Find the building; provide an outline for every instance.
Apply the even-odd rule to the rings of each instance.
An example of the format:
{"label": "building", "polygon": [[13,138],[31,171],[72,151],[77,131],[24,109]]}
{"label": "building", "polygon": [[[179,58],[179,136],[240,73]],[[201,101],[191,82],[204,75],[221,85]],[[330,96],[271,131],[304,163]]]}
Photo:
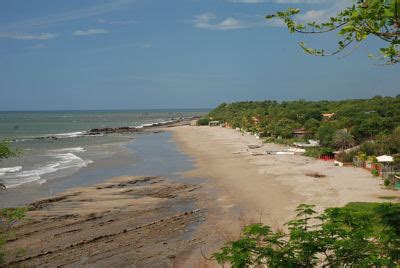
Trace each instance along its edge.
{"label": "building", "polygon": [[219,126],[220,124],[220,122],[218,121],[210,121],[208,125],[211,126]]}
{"label": "building", "polygon": [[336,115],[334,114],[336,113],[326,113],[322,114],[323,119],[325,120],[329,120]]}
{"label": "building", "polygon": [[300,128],[298,129],[294,129],[292,133],[293,137],[299,138],[303,138],[308,135],[312,133],[308,131],[304,128]]}

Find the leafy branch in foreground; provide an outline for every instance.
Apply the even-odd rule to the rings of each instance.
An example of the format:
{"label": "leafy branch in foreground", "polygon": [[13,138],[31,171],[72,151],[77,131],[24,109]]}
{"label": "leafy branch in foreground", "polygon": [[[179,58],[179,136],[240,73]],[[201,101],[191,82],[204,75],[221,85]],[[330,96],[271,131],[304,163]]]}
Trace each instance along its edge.
{"label": "leafy branch in foreground", "polygon": [[326,33],[336,30],[341,38],[338,42],[338,49],[332,52],[326,52],[325,49],[316,49],[308,47],[305,43],[301,42],[300,45],[305,52],[312,55],[323,56],[331,56],[339,53],[354,43],[360,43],[366,40],[371,35],[376,37],[389,44],[385,47],[380,48],[381,59],[387,60],[387,64],[394,64],[399,63],[400,59],[400,0],[358,0],[357,3],[344,9],[334,17],[329,18],[326,22],[320,23],[315,22],[303,23],[296,22],[294,18],[301,10],[294,8],[290,8],[285,11],[278,12],[275,14],[266,16],[267,19],[277,18],[283,20],[291,33],[314,34]]}
{"label": "leafy branch in foreground", "polygon": [[342,208],[329,208],[319,215],[314,211],[314,206],[305,204],[300,205],[297,209],[297,217],[287,223],[288,233],[279,230],[275,232],[270,227],[259,224],[250,225],[244,228],[240,239],[230,242],[218,252],[212,256],[220,264],[228,263],[235,267],[245,267],[263,265],[270,267],[348,267],[397,267],[400,263],[400,205],[387,203],[382,204],[370,203],[352,203]]}

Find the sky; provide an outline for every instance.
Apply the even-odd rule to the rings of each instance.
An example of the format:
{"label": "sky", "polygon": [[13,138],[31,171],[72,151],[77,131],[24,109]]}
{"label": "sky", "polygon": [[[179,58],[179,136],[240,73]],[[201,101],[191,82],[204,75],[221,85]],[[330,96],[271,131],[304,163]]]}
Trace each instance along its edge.
{"label": "sky", "polygon": [[264,16],[291,7],[299,7],[303,12],[296,18],[303,21],[323,20],[347,5],[352,4],[352,0],[72,0],[65,1],[55,0],[27,1],[23,0],[0,0],[0,110],[69,110],[124,109],[201,108],[212,108],[223,102],[271,99],[280,101],[297,99],[318,100],[323,99],[368,98],[376,95],[389,96],[400,94],[400,65],[384,66],[367,56],[385,44],[372,38],[359,47],[333,57],[316,57],[304,54],[298,44],[302,40],[312,47],[334,49],[337,39],[335,34],[309,36],[289,34],[286,28],[278,20],[266,21]]}

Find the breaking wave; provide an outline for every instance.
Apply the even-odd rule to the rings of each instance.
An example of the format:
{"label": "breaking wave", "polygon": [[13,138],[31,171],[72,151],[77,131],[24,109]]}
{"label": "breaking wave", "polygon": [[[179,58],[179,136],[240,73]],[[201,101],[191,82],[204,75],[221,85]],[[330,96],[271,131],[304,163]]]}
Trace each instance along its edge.
{"label": "breaking wave", "polygon": [[84,160],[73,153],[84,152],[85,148],[77,147],[75,148],[68,148],[56,150],[51,150],[48,155],[53,160],[43,165],[33,169],[26,170],[21,166],[5,168],[0,169],[0,179],[3,180],[7,188],[16,187],[23,184],[33,182],[43,183],[47,180],[42,176],[49,174],[55,173],[59,171],[66,170],[74,172],[82,168],[93,162],[90,160]]}

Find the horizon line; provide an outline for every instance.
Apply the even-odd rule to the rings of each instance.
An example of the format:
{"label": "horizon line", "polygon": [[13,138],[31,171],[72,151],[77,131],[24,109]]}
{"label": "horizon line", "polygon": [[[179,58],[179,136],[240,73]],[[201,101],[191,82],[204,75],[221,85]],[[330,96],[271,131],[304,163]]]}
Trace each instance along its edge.
{"label": "horizon line", "polygon": [[0,113],[7,112],[86,112],[105,111],[174,111],[195,110],[211,110],[214,108],[152,108],[134,109],[124,108],[122,109],[53,109],[55,110],[51,109],[25,110],[0,110]]}

